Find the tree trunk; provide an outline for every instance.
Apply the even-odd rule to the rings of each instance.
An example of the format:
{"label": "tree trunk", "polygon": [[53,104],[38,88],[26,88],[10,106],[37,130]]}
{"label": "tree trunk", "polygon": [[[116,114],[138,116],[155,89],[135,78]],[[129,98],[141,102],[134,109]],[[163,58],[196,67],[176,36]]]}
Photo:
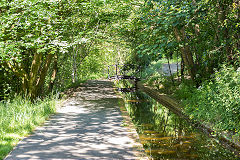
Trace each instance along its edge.
{"label": "tree trunk", "polygon": [[76,62],[77,54],[77,47],[74,47],[73,45],[72,52],[73,52],[72,55],[72,64],[73,62],[72,67],[72,81],[74,84],[77,80],[77,66]]}
{"label": "tree trunk", "polygon": [[196,74],[194,62],[192,54],[189,46],[187,45],[185,45],[186,36],[185,35],[184,27],[180,30],[176,28],[174,28],[174,33],[177,40],[177,42],[185,44],[181,47],[180,48],[181,53],[183,60],[183,61],[190,75],[192,80],[195,82],[195,74]]}
{"label": "tree trunk", "polygon": [[45,61],[46,61],[44,65],[40,71],[40,75],[36,82],[36,85],[33,92],[30,95],[32,99],[34,99],[39,96],[42,92],[43,87],[47,73],[49,67],[53,56],[53,54],[48,54]]}
{"label": "tree trunk", "polygon": [[31,67],[29,75],[29,80],[28,89],[29,95],[35,94],[36,85],[35,85],[37,80],[37,76],[42,63],[42,58],[43,54],[41,53],[35,53],[34,56]]}
{"label": "tree trunk", "polygon": [[218,17],[221,24],[221,26],[225,26],[224,28],[223,29],[223,37],[225,41],[226,45],[225,47],[225,51],[227,55],[227,57],[229,61],[229,62],[233,63],[233,56],[231,43],[229,42],[231,39],[230,40],[229,29],[228,26],[227,28],[225,23],[224,25],[226,18],[227,20],[227,15],[229,8],[228,3],[226,2],[219,2],[219,13]]}
{"label": "tree trunk", "polygon": [[170,74],[173,85],[176,85],[174,83],[174,79],[171,69],[170,64],[169,57],[167,57],[168,63],[169,72]]}
{"label": "tree trunk", "polygon": [[181,61],[181,81],[185,80],[184,79],[184,67],[185,67],[182,59]]}
{"label": "tree trunk", "polygon": [[58,59],[57,52],[54,56],[54,60],[53,64],[54,62],[53,66],[53,70],[49,84],[48,89],[48,93],[52,92],[53,87],[56,79],[56,77],[58,70]]}

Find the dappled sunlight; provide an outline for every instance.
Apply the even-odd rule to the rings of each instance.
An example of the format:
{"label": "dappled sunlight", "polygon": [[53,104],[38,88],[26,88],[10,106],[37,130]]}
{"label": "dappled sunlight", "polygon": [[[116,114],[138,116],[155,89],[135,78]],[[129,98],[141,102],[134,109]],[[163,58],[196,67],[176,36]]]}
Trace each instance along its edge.
{"label": "dappled sunlight", "polygon": [[[103,88],[101,82],[99,87],[93,80],[92,86],[95,86],[94,90],[88,87],[80,87],[79,91],[69,100],[65,103],[63,107],[58,110],[58,114],[52,117],[50,121],[46,122],[46,126],[37,129],[33,135],[23,140],[7,159],[81,159],[100,159],[120,159],[134,159],[135,156],[132,149],[134,142],[128,135],[129,133],[126,128],[122,127],[122,119],[118,104],[118,99],[113,90],[112,87]],[[96,92],[98,89],[99,93]]]}
{"label": "dappled sunlight", "polygon": [[74,106],[68,105],[70,106],[65,106],[61,108],[58,112],[61,113],[76,113],[74,114],[81,113],[85,113],[89,112],[87,109],[78,107],[79,106]]}

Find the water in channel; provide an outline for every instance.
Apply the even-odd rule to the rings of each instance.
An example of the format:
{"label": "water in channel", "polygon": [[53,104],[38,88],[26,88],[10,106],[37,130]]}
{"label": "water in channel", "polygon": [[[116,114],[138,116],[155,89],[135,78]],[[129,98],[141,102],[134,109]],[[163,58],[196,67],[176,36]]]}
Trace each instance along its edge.
{"label": "water in channel", "polygon": [[230,151],[226,150],[215,142],[216,141],[204,135],[193,127],[183,119],[182,119],[173,113],[168,109],[157,102],[145,94],[141,92],[137,92],[133,93],[124,93],[126,108],[136,128],[139,135],[140,141],[142,143],[146,153],[152,159],[169,159],[183,160],[187,159],[220,160],[236,160],[237,158]]}

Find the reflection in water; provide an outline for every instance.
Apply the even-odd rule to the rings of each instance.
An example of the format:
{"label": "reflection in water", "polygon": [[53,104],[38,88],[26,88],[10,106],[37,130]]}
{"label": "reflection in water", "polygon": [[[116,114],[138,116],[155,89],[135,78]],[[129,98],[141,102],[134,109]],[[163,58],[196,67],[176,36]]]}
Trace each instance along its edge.
{"label": "reflection in water", "polygon": [[144,147],[146,152],[151,158],[156,159],[196,159],[219,160],[228,160],[237,159],[233,154],[227,151],[220,146],[211,139],[203,135],[197,131],[186,122],[163,106],[159,104],[155,101],[143,93],[125,93],[126,103],[126,107],[131,117],[133,122],[137,127],[137,131],[139,135],[140,140]]}

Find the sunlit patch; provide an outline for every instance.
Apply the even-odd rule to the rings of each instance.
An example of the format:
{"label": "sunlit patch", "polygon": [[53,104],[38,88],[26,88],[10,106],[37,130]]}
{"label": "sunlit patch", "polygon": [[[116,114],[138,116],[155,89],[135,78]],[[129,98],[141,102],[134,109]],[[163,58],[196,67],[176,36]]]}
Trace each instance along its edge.
{"label": "sunlit patch", "polygon": [[10,143],[9,142],[4,140],[1,140],[0,142],[0,146],[2,145],[6,145]]}
{"label": "sunlit patch", "polygon": [[138,102],[142,102],[139,100],[127,100],[127,102],[131,102],[135,103]]}
{"label": "sunlit patch", "polygon": [[102,144],[91,144],[91,147],[96,149],[105,150],[106,150],[110,147],[112,147],[110,145]]}
{"label": "sunlit patch", "polygon": [[147,133],[152,134],[157,134],[159,132],[152,130],[145,130],[142,132],[149,134]]}
{"label": "sunlit patch", "polygon": [[12,133],[6,133],[8,134],[4,135],[4,139],[14,139],[14,140],[18,139],[22,139],[23,137],[18,134]]}
{"label": "sunlit patch", "polygon": [[58,112],[61,113],[76,113],[74,114],[79,113],[89,113],[89,110],[85,108],[81,107],[74,106],[68,105],[69,106],[65,106],[61,108]]}
{"label": "sunlit patch", "polygon": [[141,125],[141,126],[146,127],[153,127],[155,125],[148,123],[144,123],[142,124]]}
{"label": "sunlit patch", "polygon": [[175,151],[167,150],[159,149],[155,149],[153,150],[145,150],[146,153],[150,153],[151,155],[151,153],[156,154],[168,154],[166,155],[170,154],[174,154],[177,152]]}
{"label": "sunlit patch", "polygon": [[131,139],[127,137],[119,137],[121,138],[117,137],[112,137],[114,138],[111,138],[107,141],[113,144],[123,145],[126,144],[134,143],[135,142]]}

